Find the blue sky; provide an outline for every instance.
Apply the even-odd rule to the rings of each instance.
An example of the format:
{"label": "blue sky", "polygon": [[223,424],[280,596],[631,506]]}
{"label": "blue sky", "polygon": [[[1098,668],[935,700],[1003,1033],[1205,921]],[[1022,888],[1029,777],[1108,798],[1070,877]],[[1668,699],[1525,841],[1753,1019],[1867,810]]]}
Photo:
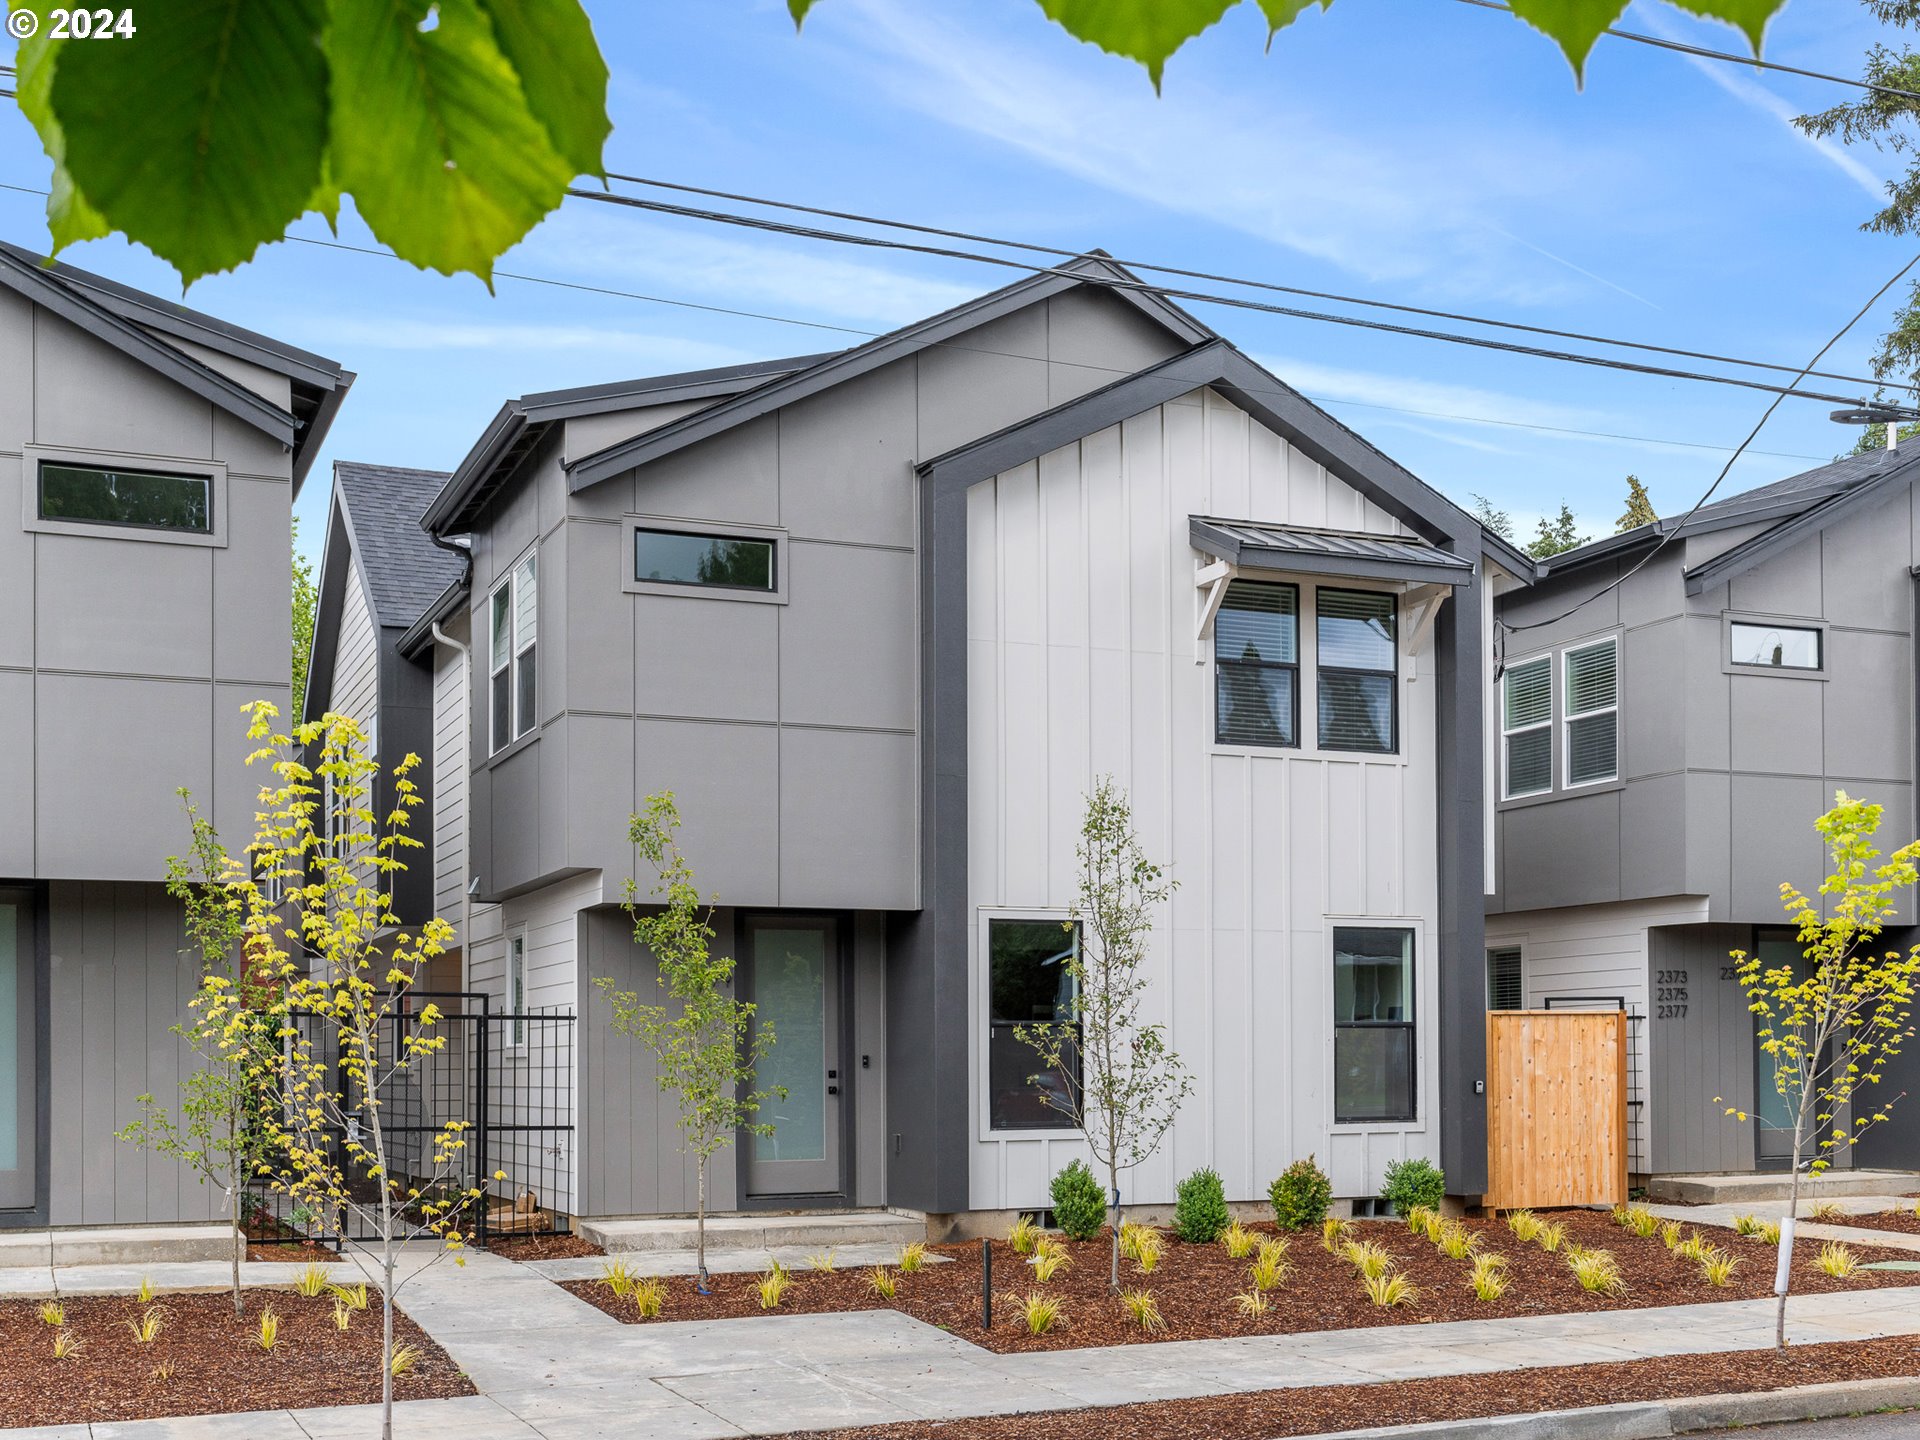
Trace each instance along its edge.
{"label": "blue sky", "polygon": [[[1172,61],[1159,99],[1137,67],[1071,41],[1028,0],[821,0],[798,38],[780,0],[706,0],[693,6],[586,0],[613,71],[610,169],[1319,288],[1800,365],[1912,252],[1915,242],[1861,233],[1893,157],[1806,141],[1787,120],[1856,91],[1602,39],[1581,92],[1552,44],[1509,17],[1440,0],[1340,3],[1305,17],[1264,53],[1257,12],[1246,4]],[[517,283],[435,277],[390,259],[282,243],[236,273],[198,282],[186,303],[339,359],[360,377],[322,456],[450,469],[508,395],[853,344],[859,335]],[[1219,330],[1452,497],[1484,493],[1525,527],[1566,499],[1590,534],[1611,531],[1630,471],[1644,479],[1663,513],[1685,509],[1766,405],[1762,393],[1609,372],[1217,307],[1193,307]],[[504,269],[868,332],[889,328],[1009,279],[1002,269],[769,236],[571,201],[501,263]],[[1858,0],[1792,0],[1769,34],[1769,59],[1851,75],[1879,30]],[[1788,401],[1728,482],[1738,489],[1806,469],[1852,443],[1818,402]],[[170,269],[113,239],[75,248],[66,259],[166,296],[180,293]],[[0,118],[0,184],[44,186],[48,167],[30,127],[12,112]],[[1739,36],[1663,5],[1637,4],[1627,25],[1727,50]],[[39,198],[0,190],[0,236],[44,247]],[[1861,374],[1888,302],[1831,355],[1826,367]],[[303,540],[318,543],[325,483],[302,496]],[[340,238],[369,243],[349,214]],[[295,233],[327,237],[310,218]]]}

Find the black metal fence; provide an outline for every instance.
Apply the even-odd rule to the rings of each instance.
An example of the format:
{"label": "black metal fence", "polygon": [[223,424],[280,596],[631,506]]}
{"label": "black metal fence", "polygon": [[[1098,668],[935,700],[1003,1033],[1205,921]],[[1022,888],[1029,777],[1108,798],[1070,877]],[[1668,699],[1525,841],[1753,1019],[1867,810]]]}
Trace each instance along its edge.
{"label": "black metal fence", "polygon": [[[411,993],[382,1019],[374,1037],[381,1075],[379,1120],[391,1175],[405,1188],[423,1187],[438,1175],[445,1191],[482,1191],[459,1223],[480,1246],[496,1239],[566,1232],[573,1204],[575,1015],[554,1008],[497,1013],[484,993]],[[254,1244],[377,1240],[363,1211],[349,1204],[338,1217],[313,1214],[259,1182],[252,1197]],[[326,1137],[334,1160],[349,1177],[349,1194],[360,1202],[377,1197],[377,1187],[345,1155],[350,1140],[364,1144],[368,1117],[356,1116]],[[303,1014],[292,1019],[312,1053],[339,1065],[338,1038],[324,1017]],[[465,1123],[464,1144],[447,1172],[435,1164],[435,1139],[453,1122]],[[409,1035],[444,1038],[445,1044],[401,1063]],[[429,1003],[439,1010],[430,1029],[419,1018]]]}
{"label": "black metal fence", "polygon": [[1602,996],[1550,996],[1544,1001],[1546,1009],[1598,1010],[1618,1010],[1626,1012],[1628,1045],[1627,1084],[1627,1144],[1629,1172],[1634,1175],[1647,1174],[1645,1139],[1647,1105],[1644,1090],[1643,1047],[1644,1013],[1623,995]]}

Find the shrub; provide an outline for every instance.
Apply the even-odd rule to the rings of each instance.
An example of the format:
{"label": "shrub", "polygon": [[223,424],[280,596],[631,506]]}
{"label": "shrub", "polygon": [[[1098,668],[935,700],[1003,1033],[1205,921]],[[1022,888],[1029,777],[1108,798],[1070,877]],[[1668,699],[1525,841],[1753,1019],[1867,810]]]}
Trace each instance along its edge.
{"label": "shrub", "polygon": [[1845,1208],[1834,1200],[1824,1200],[1813,1203],[1808,1212],[1808,1218],[1818,1222],[1832,1222],[1844,1220],[1847,1214]]}
{"label": "shrub", "polygon": [[132,1333],[136,1343],[145,1344],[155,1342],[164,1326],[165,1308],[158,1305],[149,1305],[142,1313],[138,1319],[129,1319],[124,1322]]}
{"label": "shrub", "polygon": [[625,1260],[615,1259],[607,1262],[602,1266],[601,1281],[616,1297],[624,1299],[631,1291],[636,1277],[631,1265]]}
{"label": "shrub", "polygon": [[402,1377],[415,1369],[424,1357],[424,1351],[410,1344],[401,1344],[393,1351],[389,1366],[392,1376],[396,1378]]}
{"label": "shrub", "polygon": [[1672,1254],[1683,1260],[1699,1263],[1715,1250],[1698,1231],[1689,1233],[1685,1238],[1677,1241],[1671,1248]]}
{"label": "shrub", "polygon": [[1134,1259],[1138,1272],[1143,1275],[1151,1275],[1165,1253],[1165,1243],[1159,1230],[1147,1227],[1137,1239]]}
{"label": "shrub", "polygon": [[296,1293],[305,1298],[316,1298],[329,1288],[330,1272],[326,1266],[316,1263],[310,1263],[297,1272],[293,1283]]}
{"label": "shrub", "polygon": [[1507,1217],[1507,1225],[1512,1234],[1523,1243],[1531,1243],[1537,1239],[1546,1222],[1542,1220],[1531,1210],[1517,1209],[1510,1212]]}
{"label": "shrub", "polygon": [[1843,1243],[1833,1241],[1824,1245],[1816,1260],[1818,1267],[1829,1276],[1840,1279],[1851,1278],[1859,1268],[1859,1262],[1854,1252]]}
{"label": "shrub", "polygon": [[1752,1237],[1760,1232],[1761,1224],[1759,1218],[1751,1214],[1741,1214],[1733,1216],[1732,1227],[1736,1236],[1744,1238]]}
{"label": "shrub", "polygon": [[1417,1235],[1425,1235],[1428,1217],[1434,1212],[1424,1205],[1416,1205],[1406,1212],[1403,1217],[1410,1233]]}
{"label": "shrub", "polygon": [[777,1309],[782,1303],[793,1282],[790,1273],[776,1260],[757,1282],[757,1289],[760,1307],[764,1310]]}
{"label": "shrub", "polygon": [[1424,1158],[1390,1162],[1386,1168],[1381,1195],[1402,1215],[1418,1204],[1432,1210],[1438,1210],[1445,1196],[1445,1179],[1443,1171]]}
{"label": "shrub", "polygon": [[1244,1316],[1251,1317],[1266,1313],[1269,1307],[1269,1302],[1265,1293],[1257,1289],[1248,1292],[1236,1294],[1234,1302],[1239,1312]]}
{"label": "shrub", "polygon": [[1212,1244],[1228,1227],[1230,1220],[1221,1179],[1214,1169],[1202,1168],[1182,1180],[1177,1188],[1173,1230],[1183,1242],[1196,1244]]}
{"label": "shrub", "polygon": [[1031,1335],[1038,1336],[1046,1334],[1064,1315],[1063,1303],[1059,1299],[1048,1297],[1038,1291],[1029,1291],[1025,1297],[1016,1297],[1016,1304]]}
{"label": "shrub", "polygon": [[1263,1246],[1247,1272],[1254,1291],[1263,1293],[1278,1288],[1284,1281],[1291,1268],[1281,1252]]}
{"label": "shrub", "polygon": [[1032,1216],[1021,1214],[1009,1231],[1008,1242],[1015,1253],[1023,1256],[1031,1254],[1044,1233]]}
{"label": "shrub", "polygon": [[369,1291],[365,1280],[351,1284],[335,1284],[329,1287],[336,1300],[351,1310],[366,1311],[369,1306]]}
{"label": "shrub", "polygon": [[897,1290],[897,1279],[891,1270],[883,1266],[877,1266],[870,1270],[868,1278],[869,1286],[875,1294],[889,1302],[895,1298]]}
{"label": "shrub", "polygon": [[1375,1242],[1350,1241],[1343,1249],[1342,1254],[1366,1280],[1373,1280],[1394,1270],[1397,1263],[1391,1253]]}
{"label": "shrub", "polygon": [[1479,1236],[1454,1221],[1444,1229],[1436,1243],[1437,1248],[1447,1257],[1456,1260],[1465,1260],[1477,1252],[1482,1242]]}
{"label": "shrub", "polygon": [[1048,1282],[1058,1270],[1071,1267],[1071,1259],[1062,1247],[1056,1242],[1042,1244],[1028,1260],[1037,1280],[1043,1284]]}
{"label": "shrub", "polygon": [[1230,1258],[1237,1260],[1244,1259],[1253,1252],[1259,1241],[1258,1234],[1235,1221],[1219,1236],[1219,1241],[1226,1250]]}
{"label": "shrub", "polygon": [[1469,1284],[1477,1299],[1484,1302],[1491,1302],[1500,1299],[1508,1286],[1509,1278],[1505,1268],[1505,1258],[1496,1254],[1482,1253],[1475,1255],[1473,1269],[1469,1278]]}
{"label": "shrub", "polygon": [[1703,1255],[1698,1262],[1701,1277],[1711,1286],[1718,1288],[1728,1285],[1735,1270],[1742,1262],[1730,1253],[1716,1248]]}
{"label": "shrub", "polygon": [[65,1315],[64,1306],[56,1300],[43,1301],[39,1308],[39,1315],[43,1322],[49,1326],[57,1328],[65,1326]]}
{"label": "shrub", "polygon": [[1119,1298],[1131,1318],[1144,1332],[1155,1333],[1165,1330],[1166,1325],[1152,1292],[1143,1288],[1123,1291]]}
{"label": "shrub", "polygon": [[903,1246],[897,1264],[902,1274],[917,1274],[925,1264],[927,1249],[925,1242],[913,1242]]}
{"label": "shrub", "polygon": [[1055,1223],[1068,1238],[1079,1241],[1092,1240],[1098,1236],[1106,1220],[1106,1197],[1098,1182],[1083,1161],[1075,1160],[1056,1175],[1050,1185]]}
{"label": "shrub", "polygon": [[1295,1230],[1321,1224],[1326,1217],[1332,1201],[1332,1188],[1330,1179],[1311,1155],[1305,1159],[1294,1162],[1271,1184],[1269,1196],[1276,1222],[1282,1229]]}
{"label": "shrub", "polygon": [[1568,1264],[1580,1286],[1589,1292],[1613,1295],[1623,1293],[1627,1288],[1614,1257],[1608,1251],[1580,1249],[1567,1255]]}
{"label": "shrub", "polygon": [[1328,1217],[1322,1221],[1322,1247],[1330,1253],[1339,1253],[1343,1247],[1355,1235],[1355,1228],[1351,1221],[1335,1217]]}
{"label": "shrub", "polygon": [[70,1327],[61,1327],[55,1333],[52,1352],[55,1358],[62,1360],[77,1358],[86,1345],[86,1340]]}
{"label": "shrub", "polygon": [[1418,1298],[1418,1291],[1409,1276],[1403,1273],[1388,1272],[1379,1274],[1363,1276],[1362,1285],[1367,1296],[1376,1307],[1388,1308],[1414,1304]]}
{"label": "shrub", "polygon": [[1660,1226],[1659,1232],[1662,1242],[1669,1251],[1673,1251],[1681,1242],[1685,1227],[1681,1221],[1671,1219]]}
{"label": "shrub", "polygon": [[667,1292],[664,1281],[654,1276],[634,1281],[629,1295],[641,1319],[657,1319],[662,1313]]}
{"label": "shrub", "polygon": [[835,1268],[835,1250],[831,1247],[824,1250],[809,1253],[806,1257],[807,1267],[816,1272],[832,1272]]}
{"label": "shrub", "polygon": [[1777,1248],[1780,1242],[1782,1230],[1781,1222],[1777,1220],[1763,1221],[1754,1233],[1756,1237],[1769,1246]]}
{"label": "shrub", "polygon": [[1537,1242],[1543,1250],[1549,1253],[1556,1253],[1567,1240],[1567,1230],[1564,1223],[1557,1221],[1542,1223],[1535,1237]]}

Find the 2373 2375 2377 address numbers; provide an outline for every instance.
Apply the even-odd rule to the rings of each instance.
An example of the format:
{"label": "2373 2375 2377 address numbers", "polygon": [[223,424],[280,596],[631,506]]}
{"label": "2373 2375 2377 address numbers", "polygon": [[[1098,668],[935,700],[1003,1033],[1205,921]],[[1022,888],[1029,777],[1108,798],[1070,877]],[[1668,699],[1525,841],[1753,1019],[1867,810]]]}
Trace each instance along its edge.
{"label": "2373 2375 2377 address numbers", "polygon": [[37,33],[44,22],[51,39],[99,39],[131,38],[138,32],[132,9],[90,8],[53,8],[45,11],[44,16],[36,9],[13,5],[9,9],[5,27],[14,38],[24,40]]}

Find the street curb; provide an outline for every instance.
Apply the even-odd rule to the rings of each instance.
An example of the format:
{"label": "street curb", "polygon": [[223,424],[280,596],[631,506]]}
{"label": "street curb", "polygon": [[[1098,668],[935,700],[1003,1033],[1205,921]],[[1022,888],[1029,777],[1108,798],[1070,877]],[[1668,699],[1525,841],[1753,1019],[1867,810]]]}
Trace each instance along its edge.
{"label": "street curb", "polygon": [[1881,1411],[1920,1408],[1920,1379],[1891,1378],[1803,1386],[1773,1391],[1715,1395],[1409,1425],[1326,1432],[1314,1440],[1467,1440],[1484,1436],[1491,1440],[1653,1440],[1705,1430],[1846,1416]]}

